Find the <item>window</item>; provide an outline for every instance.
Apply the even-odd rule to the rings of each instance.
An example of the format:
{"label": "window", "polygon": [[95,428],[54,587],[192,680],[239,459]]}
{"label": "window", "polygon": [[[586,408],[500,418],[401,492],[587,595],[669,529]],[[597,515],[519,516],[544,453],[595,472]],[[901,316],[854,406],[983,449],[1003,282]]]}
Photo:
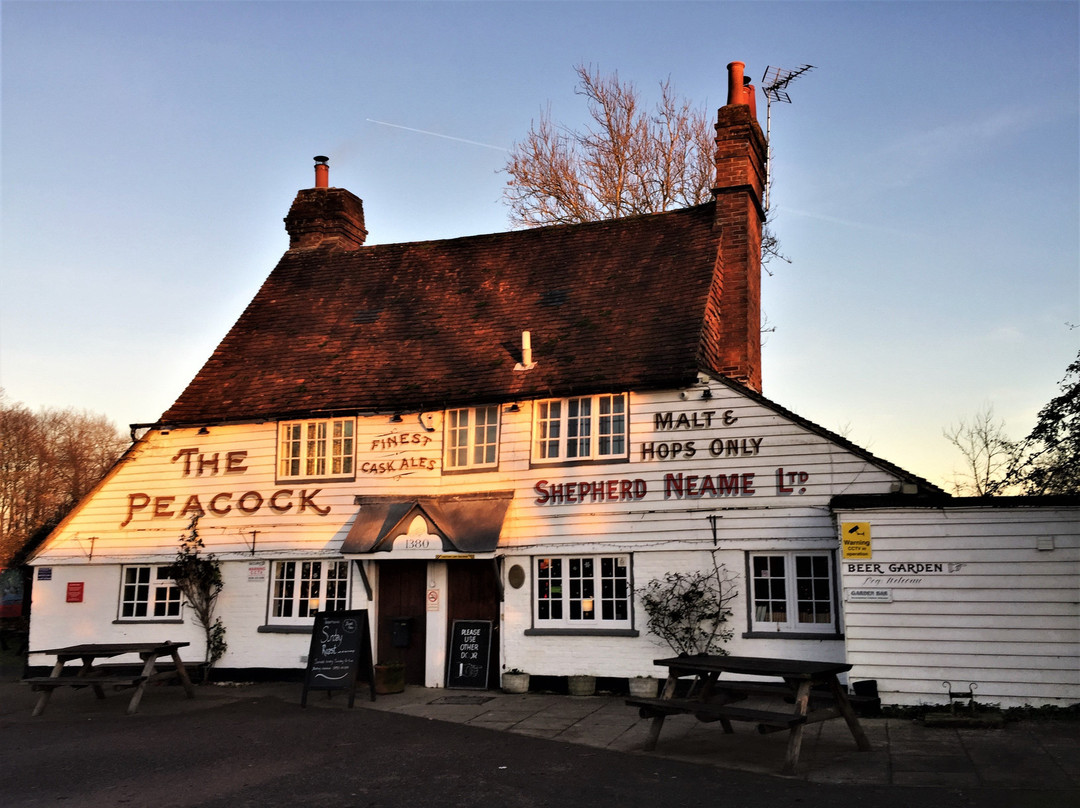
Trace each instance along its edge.
{"label": "window", "polygon": [[535,413],[533,461],[538,462],[614,459],[627,458],[626,394],[613,394],[541,401],[537,403]]}
{"label": "window", "polygon": [[312,624],[316,611],[335,611],[347,608],[348,600],[348,562],[344,560],[297,560],[297,561],[275,561],[271,599],[270,622],[277,624]]}
{"label": "window", "polygon": [[167,568],[163,566],[128,566],[123,568],[120,607],[120,619],[152,620],[159,619],[181,619],[182,595],[174,581],[167,574]]}
{"label": "window", "polygon": [[499,408],[494,406],[476,408],[456,409],[447,412],[444,468],[449,470],[462,469],[491,468],[497,466],[497,454],[499,431]]}
{"label": "window", "polygon": [[354,435],[355,423],[353,419],[328,419],[280,423],[279,430],[278,478],[346,478],[354,476]]}
{"label": "window", "polygon": [[751,554],[750,563],[753,589],[751,627],[753,631],[833,633],[837,630],[831,553],[824,551],[817,553],[786,553]]}
{"label": "window", "polygon": [[539,628],[629,628],[631,613],[631,589],[629,556],[585,556],[536,558],[535,623]]}

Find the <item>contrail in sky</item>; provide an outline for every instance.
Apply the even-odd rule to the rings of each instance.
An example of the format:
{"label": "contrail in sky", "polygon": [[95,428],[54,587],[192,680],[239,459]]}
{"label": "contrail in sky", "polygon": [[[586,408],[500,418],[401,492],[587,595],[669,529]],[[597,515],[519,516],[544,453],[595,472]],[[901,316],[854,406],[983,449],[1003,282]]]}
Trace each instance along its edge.
{"label": "contrail in sky", "polygon": [[367,121],[381,125],[433,136],[482,147],[508,152],[510,150],[503,147],[482,143],[475,141],[420,129],[372,119],[366,119]]}

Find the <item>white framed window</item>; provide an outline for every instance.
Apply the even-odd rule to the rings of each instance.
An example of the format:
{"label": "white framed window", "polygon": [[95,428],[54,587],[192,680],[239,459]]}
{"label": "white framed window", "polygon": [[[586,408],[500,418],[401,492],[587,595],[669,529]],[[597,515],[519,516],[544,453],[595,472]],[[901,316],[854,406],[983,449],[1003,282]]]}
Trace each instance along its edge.
{"label": "white framed window", "polygon": [[269,623],[280,625],[313,625],[315,613],[319,611],[339,611],[347,608],[349,575],[348,561],[331,559],[327,560],[293,560],[274,561]]}
{"label": "white framed window", "polygon": [[537,628],[631,628],[632,586],[630,572],[630,557],[626,555],[600,555],[535,558],[534,622]]}
{"label": "white framed window", "polygon": [[828,551],[814,552],[797,552],[751,553],[749,560],[752,590],[751,615],[751,629],[755,631],[784,632],[834,633],[838,630],[832,554]]}
{"label": "white framed window", "polygon": [[620,393],[538,401],[535,408],[533,461],[538,463],[583,460],[626,459],[627,455],[627,396]]}
{"label": "white framed window", "polygon": [[144,565],[122,567],[122,580],[119,615],[121,620],[177,620],[181,618],[182,604],[182,593],[173,580],[169,577],[165,566]]}
{"label": "white framed window", "polygon": [[492,468],[497,467],[498,457],[499,423],[499,406],[494,406],[454,409],[447,412],[446,425],[444,469],[457,470]]}
{"label": "white framed window", "polygon": [[355,420],[351,418],[283,422],[279,424],[278,463],[278,479],[333,478],[352,478],[355,473]]}

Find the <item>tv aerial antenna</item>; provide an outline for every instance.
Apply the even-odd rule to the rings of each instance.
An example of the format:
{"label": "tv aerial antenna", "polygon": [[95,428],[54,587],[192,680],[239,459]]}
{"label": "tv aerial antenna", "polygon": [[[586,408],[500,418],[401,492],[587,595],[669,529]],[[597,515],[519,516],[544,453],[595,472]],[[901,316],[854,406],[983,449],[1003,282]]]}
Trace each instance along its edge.
{"label": "tv aerial antenna", "polygon": [[764,210],[769,210],[769,201],[771,181],[772,150],[771,145],[771,105],[772,101],[791,103],[791,98],[787,91],[788,85],[797,78],[813,69],[813,65],[805,64],[795,69],[789,70],[777,67],[768,66],[762,78],[763,92],[767,100],[767,113],[766,136],[767,149],[766,160],[766,178],[764,192]]}

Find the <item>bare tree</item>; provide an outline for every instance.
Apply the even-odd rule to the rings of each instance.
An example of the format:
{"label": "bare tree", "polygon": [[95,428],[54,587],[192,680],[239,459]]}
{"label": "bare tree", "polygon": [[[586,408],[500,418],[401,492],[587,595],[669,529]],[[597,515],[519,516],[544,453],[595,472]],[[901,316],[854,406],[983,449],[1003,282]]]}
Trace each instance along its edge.
{"label": "bare tree", "polygon": [[90,490],[113,464],[126,444],[125,436],[104,416],[69,408],[61,410],[43,409],[35,413],[20,403],[8,403],[0,389],[0,565],[6,564],[40,528],[56,522]]}
{"label": "bare tree", "polygon": [[954,473],[953,486],[955,494],[979,496],[1003,493],[1003,482],[1010,468],[1014,465],[1018,450],[1017,445],[1007,437],[1004,427],[1004,421],[995,419],[992,405],[988,403],[970,419],[960,419],[957,424],[943,430],[944,437],[961,453],[963,467]]}
{"label": "bare tree", "polygon": [[[571,224],[656,212],[709,202],[715,175],[715,134],[710,117],[685,99],[677,97],[668,79],[660,83],[660,97],[651,111],[645,108],[635,84],[621,81],[616,73],[605,75],[588,65],[575,66],[578,79],[577,93],[585,97],[592,123],[581,131],[554,124],[549,107],[531,127],[525,139],[513,146],[505,168],[510,177],[504,192],[514,225],[528,227],[553,224]],[[763,236],[763,262],[775,257],[787,261],[779,252],[777,239],[767,229]]]}

